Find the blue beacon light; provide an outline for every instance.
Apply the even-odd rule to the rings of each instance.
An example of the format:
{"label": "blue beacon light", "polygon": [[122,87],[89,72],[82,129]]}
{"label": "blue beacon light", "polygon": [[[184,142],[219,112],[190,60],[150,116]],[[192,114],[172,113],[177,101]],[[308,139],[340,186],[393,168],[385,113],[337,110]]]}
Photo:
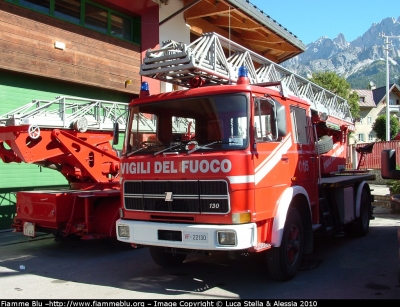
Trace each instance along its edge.
{"label": "blue beacon light", "polygon": [[240,77],[248,77],[248,71],[246,67],[245,66],[241,66],[240,68],[239,66],[238,75]]}
{"label": "blue beacon light", "polygon": [[141,84],[140,93],[140,97],[142,97],[149,96],[150,95],[149,91],[149,87],[148,82],[144,81]]}
{"label": "blue beacon light", "polygon": [[238,79],[237,84],[249,84],[248,74],[248,70],[245,66],[241,66],[238,71]]}

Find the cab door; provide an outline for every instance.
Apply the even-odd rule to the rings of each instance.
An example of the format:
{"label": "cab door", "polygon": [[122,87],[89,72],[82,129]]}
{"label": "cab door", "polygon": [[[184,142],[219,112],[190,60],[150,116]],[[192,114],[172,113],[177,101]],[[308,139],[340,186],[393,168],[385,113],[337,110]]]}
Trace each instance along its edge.
{"label": "cab door", "polygon": [[316,204],[318,196],[318,162],[314,144],[315,142],[312,131],[311,117],[307,115],[307,110],[299,106],[292,106],[290,108],[290,117],[293,129],[293,141],[295,144],[296,150],[298,154],[295,172],[293,178],[295,184],[303,186],[308,193],[312,204]]}

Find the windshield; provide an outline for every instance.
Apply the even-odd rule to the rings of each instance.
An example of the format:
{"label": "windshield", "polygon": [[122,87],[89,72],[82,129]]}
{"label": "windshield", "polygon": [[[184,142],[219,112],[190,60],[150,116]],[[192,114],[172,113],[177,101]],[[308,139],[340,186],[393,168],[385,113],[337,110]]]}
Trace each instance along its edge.
{"label": "windshield", "polygon": [[129,155],[146,153],[161,154],[177,154],[183,152],[190,154],[196,151],[230,150],[246,148],[248,144],[248,97],[244,94],[231,94],[227,95],[207,96],[151,103],[133,106],[130,111],[130,117],[127,129],[125,144],[125,153]]}

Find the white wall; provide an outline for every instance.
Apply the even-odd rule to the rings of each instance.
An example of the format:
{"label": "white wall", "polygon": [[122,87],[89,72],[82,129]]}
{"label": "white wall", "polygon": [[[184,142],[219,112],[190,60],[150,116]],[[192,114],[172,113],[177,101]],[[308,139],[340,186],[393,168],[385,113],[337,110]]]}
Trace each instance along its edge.
{"label": "white wall", "polygon": [[[164,23],[160,27],[160,46],[162,46],[162,42],[168,40],[172,40],[178,42],[182,42],[186,44],[190,44],[190,28],[186,24],[183,16],[184,12],[182,12],[175,16]],[[162,21],[181,9],[183,8],[183,3],[179,0],[170,0],[167,5],[161,4],[159,7],[159,21]],[[161,82],[161,92],[167,92],[172,91],[172,84]]]}
{"label": "white wall", "polygon": [[[190,43],[190,28],[186,24],[184,18],[184,12],[182,12],[171,19],[162,24],[160,28],[160,46],[163,40],[173,40],[178,42]],[[160,22],[173,14],[179,10],[183,8],[183,3],[179,0],[170,0],[168,5],[161,4],[159,8],[159,16]]]}

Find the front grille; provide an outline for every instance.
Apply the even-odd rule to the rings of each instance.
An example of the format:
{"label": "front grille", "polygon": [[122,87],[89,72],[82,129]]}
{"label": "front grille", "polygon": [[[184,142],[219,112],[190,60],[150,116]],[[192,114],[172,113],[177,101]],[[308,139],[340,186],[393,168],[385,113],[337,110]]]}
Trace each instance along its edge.
{"label": "front grille", "polygon": [[[228,213],[230,209],[229,202],[229,198],[227,182],[222,180],[216,180],[208,181],[204,180],[194,181],[124,181],[124,205],[127,210],[136,210],[152,212],[167,212],[190,213],[212,213],[223,214]],[[172,201],[166,201],[166,193],[172,194]]]}

